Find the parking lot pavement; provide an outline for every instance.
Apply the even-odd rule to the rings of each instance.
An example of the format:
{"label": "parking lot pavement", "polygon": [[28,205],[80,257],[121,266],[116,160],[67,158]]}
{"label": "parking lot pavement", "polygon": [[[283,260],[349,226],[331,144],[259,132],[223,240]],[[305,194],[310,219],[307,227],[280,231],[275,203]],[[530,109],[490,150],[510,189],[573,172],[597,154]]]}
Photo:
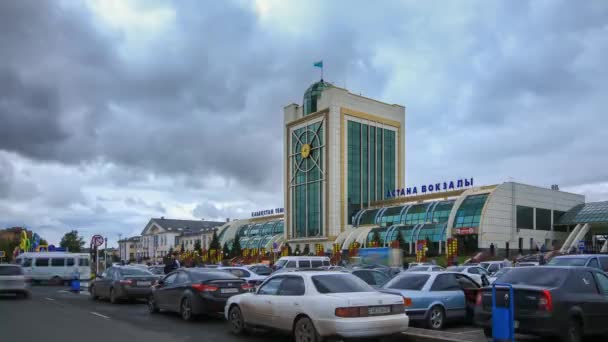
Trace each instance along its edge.
{"label": "parking lot pavement", "polygon": [[[233,342],[240,341],[286,341],[287,337],[276,333],[259,331],[245,337],[232,335],[227,324],[221,315],[203,317],[192,323],[182,321],[178,315],[167,313],[150,315],[144,302],[128,303],[113,305],[105,301],[93,301],[89,299],[87,291],[77,294],[69,292],[67,287],[35,286],[32,290],[32,299],[23,300],[8,296],[0,297],[0,330],[4,340],[36,341],[37,340],[71,342],[121,341],[132,340],[151,342],[193,341],[208,340]],[[445,331],[437,332],[411,326],[407,333],[383,339],[382,342],[412,342],[435,341],[458,342],[487,342],[481,329],[464,325],[450,325]],[[523,341],[539,341],[533,338],[518,337]]]}

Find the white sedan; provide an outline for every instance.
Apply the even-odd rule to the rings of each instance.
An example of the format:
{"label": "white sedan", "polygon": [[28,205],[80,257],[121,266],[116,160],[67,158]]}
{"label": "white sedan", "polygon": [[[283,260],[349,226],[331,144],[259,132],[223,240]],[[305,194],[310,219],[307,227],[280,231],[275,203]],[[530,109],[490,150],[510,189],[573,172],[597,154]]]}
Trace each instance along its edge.
{"label": "white sedan", "polygon": [[448,271],[461,273],[465,274],[471,278],[480,286],[484,286],[483,276],[485,276],[487,281],[490,275],[484,268],[476,265],[470,266],[451,266],[447,268]]}
{"label": "white sedan", "polygon": [[229,272],[238,277],[242,279],[247,281],[247,283],[253,286],[257,285],[263,282],[267,277],[263,275],[259,275],[252,270],[246,267],[242,267],[236,266],[234,267],[219,267],[219,269]]}
{"label": "white sedan", "polygon": [[408,329],[409,319],[404,311],[404,299],[400,296],[377,292],[362,280],[349,273],[330,271],[303,271],[276,274],[268,278],[255,293],[248,293],[231,297],[225,306],[225,317],[230,322],[232,333],[240,334],[250,327],[261,327],[284,331],[293,334],[295,341],[321,341],[326,337],[357,338],[378,337],[396,334]]}

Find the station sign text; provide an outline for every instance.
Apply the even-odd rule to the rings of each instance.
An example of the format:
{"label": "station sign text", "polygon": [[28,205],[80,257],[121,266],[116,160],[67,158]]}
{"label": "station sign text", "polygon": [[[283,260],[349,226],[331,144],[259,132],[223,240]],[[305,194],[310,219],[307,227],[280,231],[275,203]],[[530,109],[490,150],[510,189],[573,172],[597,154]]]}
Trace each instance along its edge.
{"label": "station sign text", "polygon": [[284,208],[273,208],[275,209],[271,209],[256,211],[251,213],[252,218],[253,217],[257,217],[269,215],[280,214],[284,213]]}
{"label": "station sign text", "polygon": [[442,191],[449,191],[454,190],[461,189],[473,186],[473,180],[472,176],[470,179],[459,179],[455,181],[441,182],[433,184],[423,185],[419,187],[416,186],[412,187],[390,190],[386,194],[386,198],[393,198],[414,195],[430,193],[434,193]]}

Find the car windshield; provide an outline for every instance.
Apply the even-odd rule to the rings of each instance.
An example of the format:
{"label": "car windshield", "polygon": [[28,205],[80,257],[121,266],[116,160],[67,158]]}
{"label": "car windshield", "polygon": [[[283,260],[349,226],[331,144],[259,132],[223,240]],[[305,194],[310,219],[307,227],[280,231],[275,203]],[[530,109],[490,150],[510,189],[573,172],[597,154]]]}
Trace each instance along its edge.
{"label": "car windshield", "polygon": [[568,269],[548,268],[543,268],[541,273],[538,268],[513,268],[513,269],[499,278],[500,283],[506,283],[515,285],[518,284],[536,286],[550,288],[559,287],[568,275]]}
{"label": "car windshield", "polygon": [[498,278],[499,277],[500,277],[510,271],[513,268],[502,268],[502,269],[495,273],[494,277]]}
{"label": "car windshield", "polygon": [[422,289],[430,277],[430,274],[407,274],[407,273],[393,279],[383,286],[387,289],[409,290],[413,290],[418,291]]}
{"label": "car windshield", "polygon": [[136,268],[124,268],[120,270],[121,275],[126,276],[139,276],[152,275],[152,273],[147,270]]}
{"label": "car windshield", "polygon": [[427,266],[418,266],[410,268],[409,267],[408,271],[416,272],[417,271],[426,271],[430,268]]}
{"label": "car windshield", "polygon": [[8,276],[21,275],[23,274],[22,271],[21,267],[15,266],[0,266],[0,276]]}
{"label": "car windshield", "polygon": [[340,293],[363,292],[374,292],[373,288],[356,276],[349,274],[328,274],[326,275],[321,275],[313,276],[312,280],[318,292],[323,294],[330,293]]}
{"label": "car windshield", "polygon": [[487,270],[490,265],[490,263],[480,263],[480,266]]}
{"label": "car windshield", "polygon": [[273,272],[272,271],[270,268],[264,267],[259,267],[252,270],[254,272],[259,275],[269,275]]}
{"label": "car windshield", "polygon": [[585,266],[587,259],[585,258],[568,257],[566,258],[553,258],[553,259],[549,261],[548,265],[559,266]]}
{"label": "car windshield", "polygon": [[275,265],[279,267],[280,267],[284,266],[287,262],[287,260],[285,259],[281,260],[279,260]]}
{"label": "car windshield", "polygon": [[461,272],[465,270],[466,268],[467,267],[463,267],[451,266],[452,267],[448,267],[447,270],[455,272]]}

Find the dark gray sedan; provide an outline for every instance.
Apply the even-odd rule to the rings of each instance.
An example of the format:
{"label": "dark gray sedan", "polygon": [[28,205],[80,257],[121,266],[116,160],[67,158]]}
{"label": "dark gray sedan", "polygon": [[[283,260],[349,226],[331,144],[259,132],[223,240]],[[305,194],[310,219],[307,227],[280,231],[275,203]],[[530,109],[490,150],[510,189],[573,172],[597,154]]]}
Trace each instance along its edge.
{"label": "dark gray sedan", "polygon": [[91,299],[95,300],[98,298],[108,298],[113,304],[123,299],[127,299],[148,298],[151,293],[151,286],[158,280],[158,276],[144,269],[138,267],[124,266],[114,266],[106,270],[102,275],[97,277],[91,284],[89,290]]}

